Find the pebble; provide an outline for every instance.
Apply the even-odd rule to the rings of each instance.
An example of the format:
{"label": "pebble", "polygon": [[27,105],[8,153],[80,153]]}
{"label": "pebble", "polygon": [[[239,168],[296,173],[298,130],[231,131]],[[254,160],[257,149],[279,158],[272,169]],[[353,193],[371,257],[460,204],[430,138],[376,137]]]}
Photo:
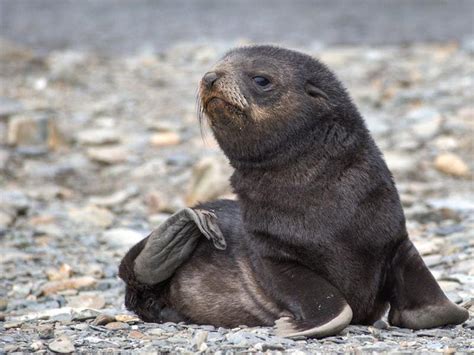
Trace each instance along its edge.
{"label": "pebble", "polygon": [[106,324],[105,327],[106,328],[110,330],[124,330],[129,328],[130,326],[126,323],[120,322],[114,321],[116,322],[111,322]]}
{"label": "pebble", "polygon": [[436,169],[443,173],[457,177],[465,177],[469,176],[470,172],[469,168],[465,162],[458,155],[451,153],[444,153],[437,156],[434,162],[434,165]]}
{"label": "pebble", "polygon": [[77,138],[78,142],[84,145],[101,145],[114,143],[118,143],[121,139],[120,134],[112,129],[93,129],[89,130],[82,131],[77,134]]}
{"label": "pebble", "polygon": [[193,169],[190,187],[186,199],[187,205],[193,205],[199,202],[203,202],[211,200],[231,191],[228,178],[228,174],[225,173],[222,162],[215,158],[206,157],[198,162]]}
{"label": "pebble", "polygon": [[40,114],[33,116],[27,116],[21,115],[11,117],[9,121],[7,141],[9,145],[21,147],[37,147],[53,149],[57,149],[62,143],[62,139],[60,136],[59,130],[55,122],[51,117]]}
{"label": "pebble", "polygon": [[105,325],[109,323],[113,322],[116,320],[115,317],[107,314],[101,314],[97,316],[92,323],[94,325]]}
{"label": "pebble", "polygon": [[61,353],[65,354],[74,352],[75,348],[72,342],[69,337],[65,336],[62,336],[57,338],[50,343],[48,345],[49,350],[56,353]]}
{"label": "pebble", "polygon": [[180,135],[175,132],[164,132],[160,133],[157,133],[152,135],[150,139],[150,143],[154,146],[159,147],[173,146],[179,144],[181,141]]}
{"label": "pebble", "polygon": [[128,156],[126,149],[120,146],[110,146],[106,147],[102,147],[90,148],[87,151],[87,156],[92,160],[96,162],[107,164],[115,164],[122,163],[126,161]]}
{"label": "pebble", "polygon": [[114,216],[109,210],[92,205],[90,205],[83,208],[75,209],[71,209],[69,212],[69,217],[78,224],[81,224],[86,226],[90,226],[98,228],[106,228],[112,225],[114,218]]}
{"label": "pebble", "polygon": [[379,329],[388,329],[388,324],[383,320],[378,320],[373,324],[374,328]]}
{"label": "pebble", "polygon": [[132,324],[140,322],[140,320],[137,316],[133,315],[123,314],[119,314],[115,316],[116,321],[121,322]]}
{"label": "pebble", "polygon": [[20,112],[23,110],[23,105],[18,101],[14,99],[2,96],[0,96],[0,119],[7,119],[7,118]]}

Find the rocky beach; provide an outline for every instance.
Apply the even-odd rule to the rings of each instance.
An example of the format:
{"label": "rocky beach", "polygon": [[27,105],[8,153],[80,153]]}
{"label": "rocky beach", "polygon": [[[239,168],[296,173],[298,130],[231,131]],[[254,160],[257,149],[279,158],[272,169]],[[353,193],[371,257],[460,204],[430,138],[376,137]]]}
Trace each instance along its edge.
{"label": "rocky beach", "polygon": [[206,126],[200,127],[196,113],[196,93],[199,79],[226,50],[248,42],[180,43],[160,52],[145,49],[132,55],[116,56],[76,50],[61,50],[41,54],[11,41],[0,40],[0,353],[27,352],[45,353],[96,352],[144,352],[195,353],[268,352],[296,354],[338,352],[361,353],[474,352],[474,143],[474,42],[373,46],[326,46],[294,47],[320,59],[336,72],[348,89],[363,115],[393,174],[403,203],[410,235],[439,284],[451,300],[469,310],[472,317],[462,325],[415,331],[389,326],[385,318],[371,326],[350,326],[339,335],[322,339],[288,339],[276,337],[272,328],[249,328],[244,326],[233,329],[170,323],[163,324],[143,323],[123,307],[124,284],[117,276],[118,263],[129,248],[148,234],[176,210],[200,201],[233,196],[227,179],[232,171]]}

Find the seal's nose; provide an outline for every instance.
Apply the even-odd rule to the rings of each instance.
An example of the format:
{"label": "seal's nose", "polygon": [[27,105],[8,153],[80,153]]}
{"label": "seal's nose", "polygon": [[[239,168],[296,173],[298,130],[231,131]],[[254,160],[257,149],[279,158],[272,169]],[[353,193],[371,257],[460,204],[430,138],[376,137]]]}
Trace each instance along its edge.
{"label": "seal's nose", "polygon": [[217,73],[215,72],[208,72],[204,75],[203,80],[204,84],[205,83],[208,88],[210,88],[219,77]]}

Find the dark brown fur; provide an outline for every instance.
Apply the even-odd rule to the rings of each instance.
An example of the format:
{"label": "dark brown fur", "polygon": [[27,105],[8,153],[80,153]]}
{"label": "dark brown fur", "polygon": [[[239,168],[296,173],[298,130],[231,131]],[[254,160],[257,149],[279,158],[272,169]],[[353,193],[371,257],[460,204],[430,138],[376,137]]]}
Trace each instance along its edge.
{"label": "dark brown fur", "polygon": [[[467,312],[449,302],[426,267],[407,235],[404,215],[392,177],[360,114],[339,81],[323,64],[304,54],[268,46],[256,46],[232,50],[214,67],[217,79],[201,84],[200,94],[202,109],[219,144],[235,169],[231,182],[240,201],[219,201],[198,207],[215,212],[220,227],[228,243],[226,252],[216,250],[203,238],[187,264],[183,265],[166,285],[148,287],[137,293],[141,286],[133,283],[133,270],[129,267],[141,246],[125,258],[119,274],[128,284],[128,307],[145,319],[162,320],[163,311],[147,314],[138,298],[149,298],[163,309],[169,309],[181,315],[183,320],[227,326],[272,324],[276,319],[289,314],[296,329],[307,329],[335,317],[346,301],[353,311],[352,324],[371,324],[382,316],[391,304],[389,320],[394,325],[416,328],[463,322],[467,317]],[[272,85],[264,89],[255,84],[255,76],[268,78]],[[315,314],[314,304],[325,305],[325,311]],[[335,295],[334,301],[326,304],[324,295]],[[130,293],[136,292],[135,302],[130,301]]]}

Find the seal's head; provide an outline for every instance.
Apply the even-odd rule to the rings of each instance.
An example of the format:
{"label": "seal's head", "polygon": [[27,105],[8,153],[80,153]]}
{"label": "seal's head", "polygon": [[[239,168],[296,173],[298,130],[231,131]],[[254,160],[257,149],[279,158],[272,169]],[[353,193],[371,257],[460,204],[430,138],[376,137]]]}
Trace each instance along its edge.
{"label": "seal's head", "polygon": [[277,152],[302,143],[310,139],[315,132],[321,133],[327,125],[336,123],[350,125],[354,117],[358,115],[345,90],[329,69],[315,59],[305,54],[277,47],[260,45],[234,49],[227,53],[201,80],[199,91],[200,113],[206,117],[219,144],[231,161],[262,161]]}

